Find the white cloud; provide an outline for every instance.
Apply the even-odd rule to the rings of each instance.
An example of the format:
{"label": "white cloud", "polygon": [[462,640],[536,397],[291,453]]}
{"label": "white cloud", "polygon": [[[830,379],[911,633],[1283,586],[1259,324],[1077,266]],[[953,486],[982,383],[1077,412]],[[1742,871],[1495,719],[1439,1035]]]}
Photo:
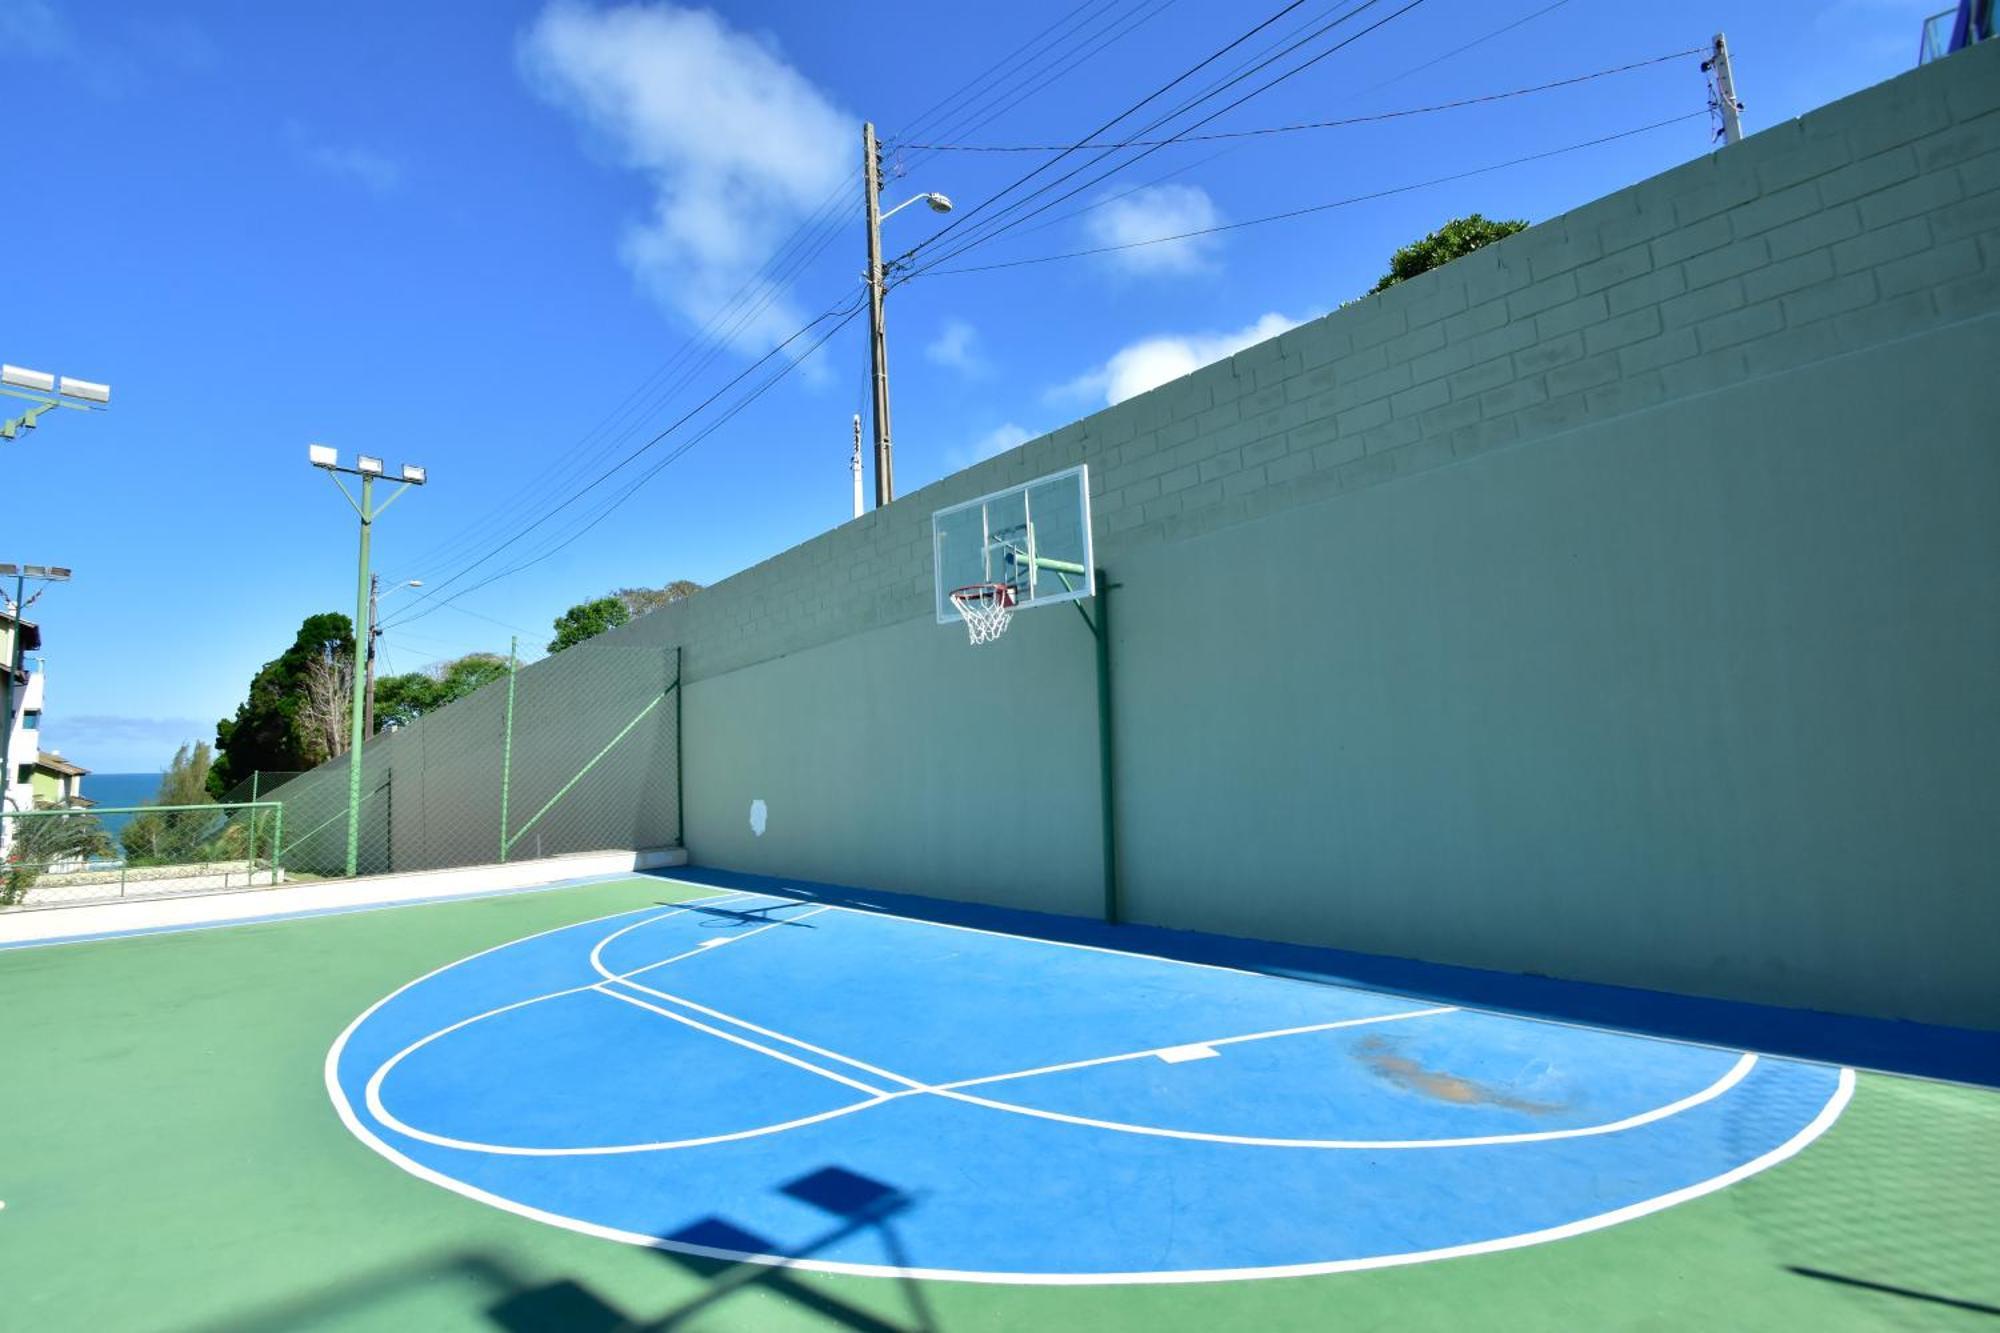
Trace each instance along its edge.
{"label": "white cloud", "polygon": [[981,375],[988,369],[986,359],[979,353],[977,329],[968,322],[957,318],[949,318],[939,333],[925,348],[925,356],[933,363],[957,370],[966,375]]}
{"label": "white cloud", "polygon": [[[661,305],[701,325],[723,308],[795,226],[854,174],[856,119],[839,110],[767,41],[731,28],[714,13],[659,3],[597,8],[569,0],[554,0],[521,38],[518,54],[523,75],[539,95],[579,119],[621,163],[646,177],[654,194],[648,218],[627,225],[619,252],[645,291]],[[756,291],[762,310],[733,333],[744,344],[767,344],[790,333],[803,319],[783,291]]]}
{"label": "white cloud", "polygon": [[1088,399],[1102,395],[1105,405],[1114,405],[1283,333],[1303,322],[1271,311],[1247,327],[1231,332],[1154,336],[1129,345],[1119,350],[1102,366],[1058,388],[1052,396],[1064,399]]}
{"label": "white cloud", "polygon": [[297,121],[286,121],[284,130],[287,140],[300,159],[318,171],[356,184],[372,193],[385,194],[396,188],[403,179],[402,163],[385,154],[357,145],[340,145],[318,141]]}
{"label": "white cloud", "polygon": [[1035,433],[1013,422],[1009,422],[998,426],[961,447],[950,451],[948,461],[953,470],[961,469],[1008,451],[1035,437]]}
{"label": "white cloud", "polygon": [[1196,236],[1175,240],[1162,240],[1218,225],[1222,217],[1208,194],[1197,185],[1169,184],[1142,188],[1100,203],[1088,214],[1087,231],[1094,244],[1105,246],[1137,246],[1105,254],[1106,261],[1130,272],[1147,274],[1191,272],[1206,267],[1217,239],[1212,236]]}

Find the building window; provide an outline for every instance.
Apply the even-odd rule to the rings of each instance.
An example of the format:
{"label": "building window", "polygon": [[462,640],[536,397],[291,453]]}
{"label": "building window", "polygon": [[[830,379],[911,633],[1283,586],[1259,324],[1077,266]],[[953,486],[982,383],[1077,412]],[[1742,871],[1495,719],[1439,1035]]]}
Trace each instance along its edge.
{"label": "building window", "polygon": [[41,714],[40,710],[23,710],[23,728],[29,730],[38,730]]}
{"label": "building window", "polygon": [[34,765],[30,764],[17,765],[16,784],[31,784],[34,773]]}

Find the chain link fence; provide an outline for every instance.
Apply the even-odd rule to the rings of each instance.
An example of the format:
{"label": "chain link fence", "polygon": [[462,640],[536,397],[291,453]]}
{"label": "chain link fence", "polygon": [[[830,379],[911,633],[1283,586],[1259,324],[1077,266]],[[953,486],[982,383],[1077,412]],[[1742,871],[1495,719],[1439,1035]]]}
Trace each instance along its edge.
{"label": "chain link fence", "polygon": [[282,805],[277,802],[119,807],[72,807],[0,812],[0,846],[6,847],[4,879],[0,879],[0,908],[60,906],[103,901],[269,887],[283,879],[276,856],[284,835]]}
{"label": "chain link fence", "polygon": [[678,657],[676,649],[583,644],[527,666],[403,728],[375,735],[364,748],[358,770],[346,756],[262,789],[284,807],[285,832],[279,860],[290,878],[382,874],[531,859],[576,852],[676,846],[681,836]]}
{"label": "chain link fence", "polygon": [[6,851],[0,910],[251,888],[320,878],[416,871],[532,859],[578,852],[679,846],[681,834],[679,659],[677,649],[584,644],[520,669],[403,728],[378,734],[365,745],[358,770],[344,755],[308,772],[255,772],[214,804],[9,811],[0,814],[0,847]]}

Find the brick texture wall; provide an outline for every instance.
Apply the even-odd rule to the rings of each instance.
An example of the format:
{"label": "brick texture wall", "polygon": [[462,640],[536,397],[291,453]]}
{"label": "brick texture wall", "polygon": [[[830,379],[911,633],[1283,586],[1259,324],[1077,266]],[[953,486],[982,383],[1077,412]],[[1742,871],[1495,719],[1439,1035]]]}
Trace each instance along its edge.
{"label": "brick texture wall", "polygon": [[1090,464],[1100,560],[1111,568],[1137,547],[1205,532],[1855,351],[2000,309],[2000,42],[1929,65],[1570,212],[966,470],[764,562],[626,631],[641,640],[685,643],[691,680],[931,612],[930,512],[944,505],[1081,462]]}

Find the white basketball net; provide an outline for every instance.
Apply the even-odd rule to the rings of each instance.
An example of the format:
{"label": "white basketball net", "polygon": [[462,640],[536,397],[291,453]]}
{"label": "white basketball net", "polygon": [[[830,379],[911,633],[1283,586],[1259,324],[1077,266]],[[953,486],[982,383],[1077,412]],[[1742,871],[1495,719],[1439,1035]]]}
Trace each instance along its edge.
{"label": "white basketball net", "polygon": [[1014,602],[1014,591],[1005,584],[976,584],[954,590],[949,596],[951,601],[967,625],[971,645],[976,646],[993,642],[1005,632],[1011,620]]}

